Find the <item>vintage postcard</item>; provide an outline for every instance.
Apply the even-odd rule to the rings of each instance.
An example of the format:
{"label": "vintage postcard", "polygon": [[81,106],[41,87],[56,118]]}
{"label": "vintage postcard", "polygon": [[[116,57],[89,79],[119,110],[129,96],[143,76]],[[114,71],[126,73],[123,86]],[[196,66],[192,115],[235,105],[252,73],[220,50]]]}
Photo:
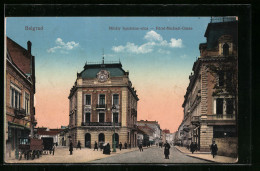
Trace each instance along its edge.
{"label": "vintage postcard", "polygon": [[220,163],[237,163],[238,159],[238,83],[238,28],[239,18],[235,16],[220,16],[184,17],[173,16],[152,17],[74,17],[56,16],[58,17],[5,17],[5,87],[4,134],[4,163],[72,163],[91,164],[95,163],[116,164],[132,163],[151,164],[201,163],[205,164]]}

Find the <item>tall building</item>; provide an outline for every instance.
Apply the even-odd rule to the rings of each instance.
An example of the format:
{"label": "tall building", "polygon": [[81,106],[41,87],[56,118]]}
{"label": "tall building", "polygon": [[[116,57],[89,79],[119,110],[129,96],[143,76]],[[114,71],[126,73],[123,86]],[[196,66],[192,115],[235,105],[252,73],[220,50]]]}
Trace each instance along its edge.
{"label": "tall building", "polygon": [[24,48],[11,39],[7,37],[6,40],[6,72],[5,87],[6,99],[5,106],[6,104],[5,115],[5,132],[6,148],[9,150],[15,150],[16,157],[18,154],[18,144],[19,138],[26,138],[34,136],[34,127],[37,123],[35,119],[34,95],[35,93],[35,59],[31,52],[31,47],[32,45],[30,41],[27,42],[27,49]]}
{"label": "tall building", "polygon": [[79,140],[84,147],[93,147],[95,141],[98,143],[109,142],[112,146],[113,138],[115,138],[116,144],[117,146],[119,142],[131,144],[131,146],[137,146],[137,129],[136,125],[137,115],[137,108],[138,96],[129,78],[129,72],[124,71],[121,63],[104,63],[104,57],[102,63],[92,64],[86,63],[82,72],[78,73],[76,81],[70,92],[69,97],[70,104],[69,111],[70,109],[69,118],[69,127],[71,139],[75,146]]}
{"label": "tall building", "polygon": [[[237,72],[237,25],[238,23],[235,17],[221,18],[212,18],[211,23],[208,24],[205,34],[207,41],[208,42],[199,44],[200,56],[195,62],[192,69],[193,71],[189,77],[190,82],[189,82],[182,107],[184,108],[184,118],[179,128],[178,138],[182,140],[182,144],[185,146],[189,145],[192,141],[197,143],[201,151],[209,151],[211,142],[214,140],[218,141],[220,148],[218,149],[227,149],[231,151],[225,153],[236,154],[237,136],[236,132],[237,104],[238,99],[237,94],[238,81]],[[233,144],[234,146],[230,146],[227,148],[226,144]]]}

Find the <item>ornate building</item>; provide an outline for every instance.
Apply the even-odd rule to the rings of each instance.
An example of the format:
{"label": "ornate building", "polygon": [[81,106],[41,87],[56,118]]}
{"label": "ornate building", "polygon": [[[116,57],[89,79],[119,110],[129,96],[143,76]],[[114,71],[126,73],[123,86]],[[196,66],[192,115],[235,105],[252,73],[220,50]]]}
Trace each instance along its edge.
{"label": "ornate building", "polygon": [[32,45],[30,41],[27,42],[27,49],[25,49],[11,39],[7,37],[6,40],[6,65],[5,90],[6,96],[5,106],[6,104],[5,113],[5,132],[6,148],[10,151],[8,152],[15,150],[17,156],[18,154],[18,144],[19,138],[28,138],[29,136],[33,137],[33,133],[34,127],[37,123],[35,119],[34,95],[35,93],[35,59],[31,52],[31,45]]}
{"label": "ornate building", "polygon": [[76,81],[70,92],[69,99],[70,100],[69,127],[71,139],[75,146],[79,140],[83,145],[85,147],[93,147],[95,141],[98,143],[109,142],[112,146],[113,138],[115,138],[116,144],[117,146],[119,142],[125,143],[126,142],[132,146],[137,146],[137,129],[136,125],[137,115],[137,103],[139,99],[133,86],[129,78],[129,72],[125,72],[122,68],[121,63],[104,63],[104,57],[102,63],[96,64],[92,64],[86,63],[82,72],[78,73]]}
{"label": "ornate building", "polygon": [[185,146],[189,145],[192,141],[197,143],[201,151],[209,151],[212,140],[223,139],[218,143],[224,147],[225,143],[234,144],[234,146],[227,148],[233,150],[229,153],[236,153],[237,137],[236,131],[237,105],[238,98],[237,93],[238,80],[237,73],[237,22],[236,18],[229,18],[226,20],[223,18],[212,18],[211,24],[209,23],[205,33],[207,39],[207,43],[201,43],[199,47],[201,56],[197,59],[192,68],[193,72],[189,77],[190,82],[184,97],[184,102],[182,106],[184,109],[184,118],[179,128],[178,138],[182,140],[182,144]]}

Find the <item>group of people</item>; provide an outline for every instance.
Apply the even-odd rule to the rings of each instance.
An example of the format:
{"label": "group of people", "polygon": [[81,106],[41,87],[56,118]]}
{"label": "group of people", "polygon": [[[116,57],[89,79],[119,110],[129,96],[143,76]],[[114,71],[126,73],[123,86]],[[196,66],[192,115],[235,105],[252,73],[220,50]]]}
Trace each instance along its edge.
{"label": "group of people", "polygon": [[[216,143],[215,142],[214,140],[210,146],[210,150],[213,157],[214,158],[217,154],[218,148]],[[193,155],[194,151],[197,151],[198,150],[197,143],[191,142],[190,147],[189,145],[190,150],[192,153]]]}

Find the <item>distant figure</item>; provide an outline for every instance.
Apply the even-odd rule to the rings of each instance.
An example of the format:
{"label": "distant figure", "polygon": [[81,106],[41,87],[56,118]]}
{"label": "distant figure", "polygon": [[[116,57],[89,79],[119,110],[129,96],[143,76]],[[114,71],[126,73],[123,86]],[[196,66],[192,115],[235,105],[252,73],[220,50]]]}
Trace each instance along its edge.
{"label": "distant figure", "polygon": [[100,142],[99,145],[100,150],[102,151],[104,147],[103,146],[104,143],[102,142]]}
{"label": "distant figure", "polygon": [[107,152],[106,150],[106,154],[109,154],[109,156],[111,151],[110,150],[110,145],[111,144],[107,143],[106,148]]}
{"label": "distant figure", "polygon": [[129,143],[129,149],[131,149],[131,143]]}
{"label": "distant figure", "polygon": [[126,150],[127,148],[127,143],[125,141],[124,146]]}
{"label": "distant figure", "polygon": [[79,140],[76,148],[77,151],[77,148],[80,148],[81,151],[81,142]]}
{"label": "distant figure", "polygon": [[98,152],[98,146],[96,141],[95,140],[94,150],[94,152],[96,148]]}
{"label": "distant figure", "polygon": [[122,148],[122,143],[120,141],[119,146],[120,152]]}
{"label": "distant figure", "polygon": [[69,151],[70,151],[70,155],[72,155],[73,149],[73,144],[74,143],[70,142]]}
{"label": "distant figure", "polygon": [[215,155],[217,155],[218,148],[216,143],[215,145],[215,141],[214,140],[210,147],[211,151],[211,155],[212,153],[214,159]]}
{"label": "distant figure", "polygon": [[165,148],[164,149],[165,159],[169,159],[170,150],[170,146],[168,142],[166,140],[166,143],[164,145]]}
{"label": "distant figure", "polygon": [[55,149],[56,147],[54,143],[53,145],[53,149],[52,147],[53,154],[54,156]]}
{"label": "distant figure", "polygon": [[196,149],[195,143],[191,142],[190,146],[190,150],[192,153],[193,154]]}
{"label": "distant figure", "polygon": [[139,147],[140,153],[142,151],[143,153],[142,143],[140,143],[138,147]]}
{"label": "distant figure", "polygon": [[56,146],[58,146],[58,143],[56,141]]}

